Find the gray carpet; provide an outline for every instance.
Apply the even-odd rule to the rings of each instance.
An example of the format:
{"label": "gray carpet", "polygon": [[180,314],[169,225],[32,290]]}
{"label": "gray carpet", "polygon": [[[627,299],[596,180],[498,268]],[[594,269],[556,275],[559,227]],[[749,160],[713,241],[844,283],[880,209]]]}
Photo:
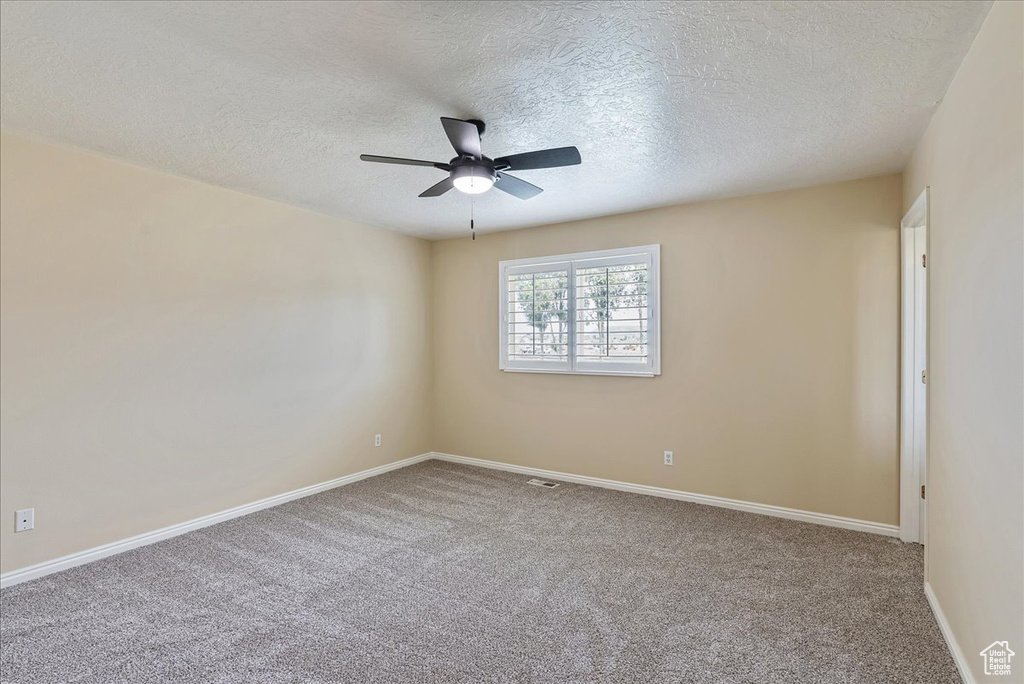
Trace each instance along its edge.
{"label": "gray carpet", "polygon": [[527,485],[520,475],[430,461],[0,591],[0,678],[4,682],[248,682],[709,682],[864,682],[959,682],[956,671],[922,593],[922,548],[877,536],[567,483],[551,491]]}

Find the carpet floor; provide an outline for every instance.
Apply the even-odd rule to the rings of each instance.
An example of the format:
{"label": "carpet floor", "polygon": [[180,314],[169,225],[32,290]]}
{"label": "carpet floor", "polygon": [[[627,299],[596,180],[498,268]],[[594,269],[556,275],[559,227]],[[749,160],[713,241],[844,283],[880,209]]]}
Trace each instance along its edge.
{"label": "carpet floor", "polygon": [[960,682],[922,591],[922,548],[885,537],[568,483],[552,490],[526,485],[526,476],[435,461],[426,462],[256,513],[0,591],[0,678],[4,683],[67,682],[232,682],[261,684],[331,682],[587,682],[827,683]]}

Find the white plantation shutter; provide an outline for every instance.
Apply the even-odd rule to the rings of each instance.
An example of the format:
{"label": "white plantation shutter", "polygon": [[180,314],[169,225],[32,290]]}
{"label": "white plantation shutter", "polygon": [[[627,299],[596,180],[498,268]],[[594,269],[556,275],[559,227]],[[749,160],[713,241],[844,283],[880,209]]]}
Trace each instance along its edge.
{"label": "white plantation shutter", "polygon": [[499,266],[500,290],[500,368],[510,370],[639,375],[655,375],[660,372],[658,315],[659,245],[501,262]]}
{"label": "white plantation shutter", "polygon": [[575,360],[577,369],[605,370],[609,369],[628,370],[647,367],[650,358],[648,280],[650,269],[646,254],[617,258],[579,261],[575,270],[576,316],[576,341]]}
{"label": "white plantation shutter", "polygon": [[505,275],[504,320],[504,342],[507,366],[511,368],[566,371],[570,369],[570,263],[540,264],[509,268]]}

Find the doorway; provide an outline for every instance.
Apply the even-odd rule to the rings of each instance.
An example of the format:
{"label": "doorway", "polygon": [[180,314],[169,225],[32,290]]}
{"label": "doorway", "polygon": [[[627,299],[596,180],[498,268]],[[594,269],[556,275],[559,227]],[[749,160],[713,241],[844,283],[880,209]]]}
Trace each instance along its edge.
{"label": "doorway", "polygon": [[927,534],[927,330],[927,314],[929,189],[925,188],[901,221],[901,437],[900,476],[900,538],[904,541],[926,544]]}

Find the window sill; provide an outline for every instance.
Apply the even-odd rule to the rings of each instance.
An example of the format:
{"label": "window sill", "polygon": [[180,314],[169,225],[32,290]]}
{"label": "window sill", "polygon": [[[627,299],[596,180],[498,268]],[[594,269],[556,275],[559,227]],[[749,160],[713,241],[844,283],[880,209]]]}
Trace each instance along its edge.
{"label": "window sill", "polygon": [[644,371],[640,372],[624,371],[610,371],[584,370],[584,371],[536,369],[512,368],[500,368],[501,372],[536,374],[540,374],[592,376],[609,376],[626,377],[653,378],[661,374],[660,372]]}

